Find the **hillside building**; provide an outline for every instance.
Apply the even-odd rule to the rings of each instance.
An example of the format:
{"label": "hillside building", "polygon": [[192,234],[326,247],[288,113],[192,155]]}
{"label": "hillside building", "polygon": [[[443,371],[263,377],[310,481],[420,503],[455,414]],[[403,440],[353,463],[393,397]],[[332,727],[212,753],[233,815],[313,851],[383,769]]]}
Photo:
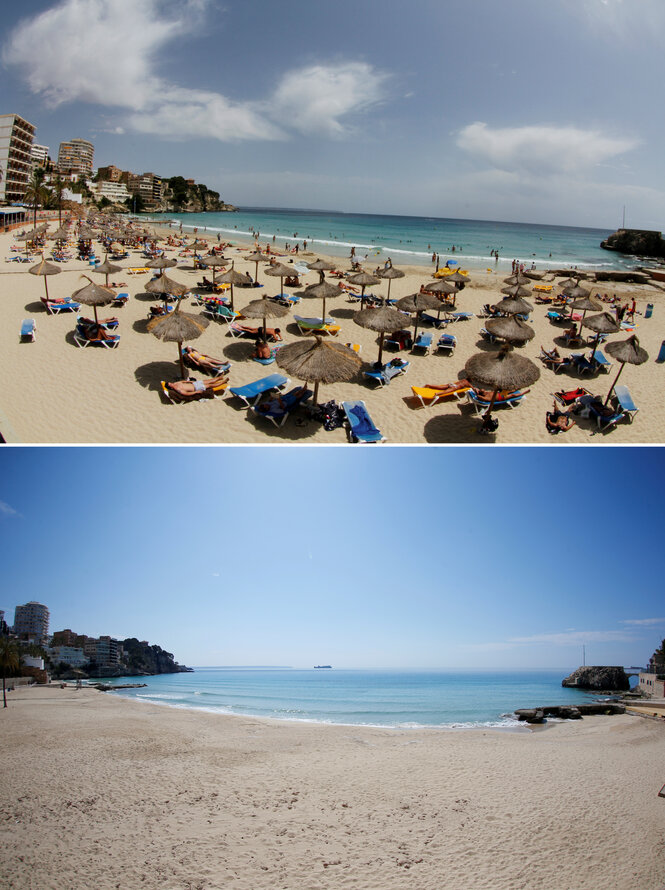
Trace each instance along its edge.
{"label": "hillside building", "polygon": [[58,162],[57,161],[59,171],[62,176],[91,178],[93,173],[94,145],[89,141],[79,138],[75,138],[68,142],[61,142],[59,147]]}
{"label": "hillside building", "polygon": [[15,609],[14,625],[13,632],[19,639],[40,644],[45,643],[48,637],[49,620],[50,614],[46,606],[34,601],[32,601],[24,605],[18,605]]}

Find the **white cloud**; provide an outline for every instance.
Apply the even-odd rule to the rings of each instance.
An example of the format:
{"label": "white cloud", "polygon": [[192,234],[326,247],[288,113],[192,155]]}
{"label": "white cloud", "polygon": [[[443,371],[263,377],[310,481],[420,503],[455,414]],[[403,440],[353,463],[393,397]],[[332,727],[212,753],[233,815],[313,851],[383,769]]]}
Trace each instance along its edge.
{"label": "white cloud", "polygon": [[0,501],[0,515],[7,516],[18,516],[20,515],[17,510],[16,510],[7,503],[3,501]]}
{"label": "white cloud", "polygon": [[585,130],[573,127],[535,126],[492,128],[482,122],[477,122],[464,127],[457,135],[457,146],[469,154],[490,163],[493,167],[510,172],[522,171],[536,175],[557,172],[566,173],[577,172],[635,148],[639,143],[636,139],[610,137],[596,130]]}
{"label": "white cloud", "polygon": [[535,634],[530,636],[510,638],[510,642],[521,644],[538,643],[547,643],[560,646],[577,646],[587,643],[610,643],[631,641],[633,637],[625,631],[602,630],[598,631],[586,631],[568,630],[563,632]]}
{"label": "white cloud", "polygon": [[157,63],[170,52],[170,44],[184,34],[195,32],[212,0],[139,0],[62,0],[57,5],[19,24],[3,47],[3,61],[21,71],[30,89],[54,106],[75,101],[123,109],[130,114],[110,129],[120,133],[127,129],[173,139],[212,138],[224,142],[247,140],[280,140],[292,131],[329,137],[341,137],[350,132],[347,119],[376,105],[381,100],[386,76],[362,61],[317,65],[285,73],[271,96],[252,101],[233,102],[220,92],[181,87],[157,75]]}
{"label": "white cloud", "polygon": [[315,133],[333,137],[345,135],[349,130],[341,119],[366,110],[379,103],[383,98],[386,75],[375,70],[369,64],[358,62],[348,62],[335,65],[316,65],[289,72],[283,76],[273,95],[268,113],[284,125],[305,133]]}
{"label": "white cloud", "polygon": [[650,626],[654,625],[665,624],[665,618],[648,618],[644,619],[629,619],[623,620],[619,623],[635,626]]}

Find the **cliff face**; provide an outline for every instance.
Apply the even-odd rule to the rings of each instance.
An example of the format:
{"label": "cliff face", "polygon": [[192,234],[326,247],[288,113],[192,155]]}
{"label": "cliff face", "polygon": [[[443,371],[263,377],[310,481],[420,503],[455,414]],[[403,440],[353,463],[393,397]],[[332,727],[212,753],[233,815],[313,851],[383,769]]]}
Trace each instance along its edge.
{"label": "cliff face", "polygon": [[605,249],[633,255],[658,258],[665,258],[665,242],[660,232],[644,230],[620,229],[601,242],[600,246]]}
{"label": "cliff face", "polygon": [[123,664],[127,669],[125,673],[151,674],[172,673],[187,671],[189,669],[175,662],[173,654],[165,651],[159,646],[140,642],[135,638],[129,638],[122,641],[124,652]]}
{"label": "cliff face", "polygon": [[219,193],[208,188],[204,184],[187,181],[183,177],[177,176],[164,181],[164,195],[159,209],[163,212],[214,212],[237,211],[238,208],[221,200]]}
{"label": "cliff face", "polygon": [[622,667],[612,666],[587,666],[579,668],[562,681],[562,686],[593,690],[616,691],[625,691],[630,689],[629,679]]}

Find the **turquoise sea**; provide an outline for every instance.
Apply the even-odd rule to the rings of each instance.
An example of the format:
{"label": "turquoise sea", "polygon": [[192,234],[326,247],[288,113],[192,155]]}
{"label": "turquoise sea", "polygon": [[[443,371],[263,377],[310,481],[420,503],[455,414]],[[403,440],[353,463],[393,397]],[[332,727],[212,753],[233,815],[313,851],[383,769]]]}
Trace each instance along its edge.
{"label": "turquoise sea", "polygon": [[[227,240],[251,241],[255,232],[259,232],[261,244],[275,239],[274,245],[282,250],[287,243],[307,241],[309,251],[348,258],[352,246],[361,260],[367,255],[367,263],[383,263],[389,256],[395,265],[432,265],[432,252],[438,252],[442,266],[448,259],[458,260],[463,268],[478,269],[489,267],[509,270],[513,259],[518,259],[528,266],[566,268],[570,267],[626,270],[640,264],[640,260],[600,249],[600,242],[610,234],[610,230],[488,221],[388,215],[338,213],[329,211],[258,208],[242,208],[238,213],[158,214],[148,217],[162,222],[172,220],[189,232],[196,228]],[[500,254],[498,264],[491,253],[494,249]]]}
{"label": "turquoise sea", "polygon": [[562,688],[561,681],[571,670],[523,671],[467,671],[300,669],[278,668],[218,668],[206,667],[187,673],[113,679],[112,684],[145,682],[147,687],[122,690],[119,694],[145,702],[178,708],[203,710],[215,713],[322,723],[402,728],[437,727],[441,728],[516,727],[511,714],[516,708],[589,701],[593,698],[577,690]]}

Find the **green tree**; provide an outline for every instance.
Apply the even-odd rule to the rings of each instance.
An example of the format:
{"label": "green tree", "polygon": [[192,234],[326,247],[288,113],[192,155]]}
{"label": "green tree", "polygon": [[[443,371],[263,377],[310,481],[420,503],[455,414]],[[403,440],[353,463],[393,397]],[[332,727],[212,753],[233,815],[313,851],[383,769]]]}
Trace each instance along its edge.
{"label": "green tree", "polygon": [[7,708],[6,689],[6,677],[12,674],[18,670],[20,662],[19,652],[15,641],[11,640],[5,635],[0,638],[0,669],[2,673],[3,695],[4,708]]}
{"label": "green tree", "polygon": [[49,195],[49,191],[44,184],[45,171],[40,166],[34,170],[30,179],[27,185],[24,198],[27,203],[32,206],[33,212],[33,227],[36,228],[37,220],[37,210],[38,206],[47,204]]}
{"label": "green tree", "polygon": [[125,205],[132,211],[138,213],[142,212],[145,208],[145,202],[140,194],[136,194],[125,199]]}

